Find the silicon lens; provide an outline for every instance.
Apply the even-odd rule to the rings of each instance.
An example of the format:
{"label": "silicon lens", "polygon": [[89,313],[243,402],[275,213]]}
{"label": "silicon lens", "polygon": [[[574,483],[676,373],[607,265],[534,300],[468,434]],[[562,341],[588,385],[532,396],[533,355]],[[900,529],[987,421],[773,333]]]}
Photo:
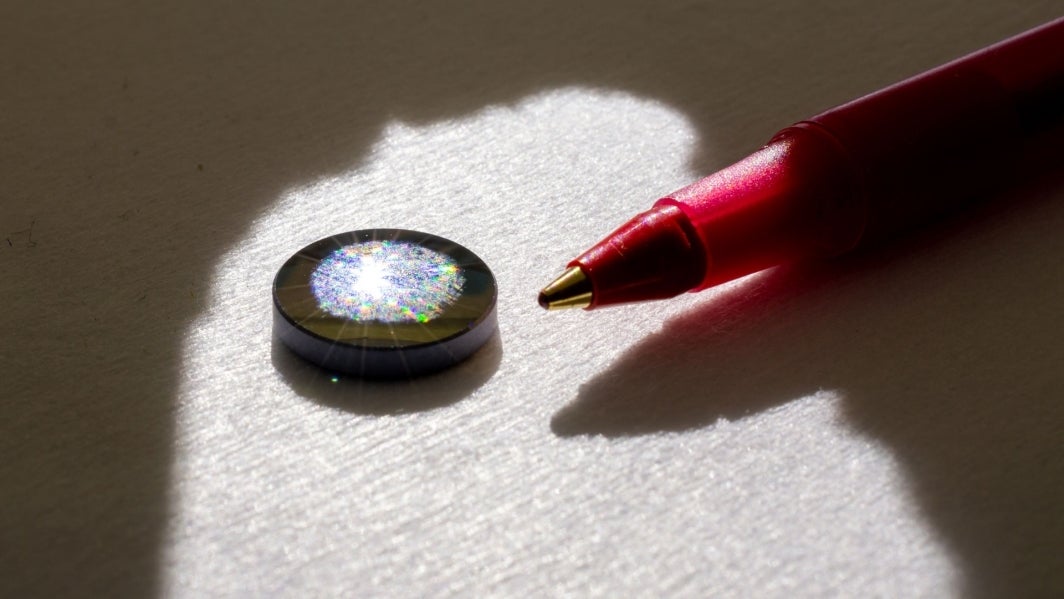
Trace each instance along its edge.
{"label": "silicon lens", "polygon": [[495,279],[485,263],[468,249],[436,235],[397,229],[373,229],[345,233],[317,241],[298,252],[281,267],[274,282],[275,331],[282,342],[300,356],[329,369],[365,377],[391,377],[414,376],[440,370],[465,359],[488,340],[497,327],[495,309],[497,294]]}

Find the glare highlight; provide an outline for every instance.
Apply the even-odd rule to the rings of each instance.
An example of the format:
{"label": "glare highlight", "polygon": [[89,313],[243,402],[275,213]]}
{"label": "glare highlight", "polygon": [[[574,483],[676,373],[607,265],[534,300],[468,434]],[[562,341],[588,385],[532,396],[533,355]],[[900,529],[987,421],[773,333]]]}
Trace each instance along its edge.
{"label": "glare highlight", "polygon": [[333,316],[364,322],[428,322],[442,314],[461,294],[465,279],[457,263],[448,256],[415,244],[385,240],[365,242],[343,246],[325,258],[311,275],[311,288],[321,310]]}

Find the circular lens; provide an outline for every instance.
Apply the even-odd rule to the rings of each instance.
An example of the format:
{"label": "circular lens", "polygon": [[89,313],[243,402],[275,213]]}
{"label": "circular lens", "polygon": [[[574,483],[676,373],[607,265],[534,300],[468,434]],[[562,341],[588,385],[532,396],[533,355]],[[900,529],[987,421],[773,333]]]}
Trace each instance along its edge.
{"label": "circular lens", "polygon": [[320,240],[302,249],[282,266],[274,282],[275,332],[283,343],[300,356],[325,368],[365,377],[402,377],[430,373],[458,363],[484,344],[497,329],[495,309],[497,290],[494,278],[486,264],[465,247],[435,235],[399,229],[373,229],[345,233]]}

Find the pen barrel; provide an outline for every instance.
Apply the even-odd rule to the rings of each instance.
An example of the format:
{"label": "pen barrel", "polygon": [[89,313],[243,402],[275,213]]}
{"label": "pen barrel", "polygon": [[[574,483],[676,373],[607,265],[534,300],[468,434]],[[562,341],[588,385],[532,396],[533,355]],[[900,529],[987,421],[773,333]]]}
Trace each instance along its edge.
{"label": "pen barrel", "polygon": [[590,307],[668,297],[687,291],[696,291],[787,262],[841,253],[930,220],[991,192],[1016,175],[1013,168],[1024,165],[1024,173],[1032,172],[1030,158],[1037,157],[1040,168],[1060,169],[1064,122],[1064,19],[1058,20],[783,129],[763,148],[743,160],[657,201],[651,210],[636,216],[568,265],[579,268],[593,288]]}
{"label": "pen barrel", "polygon": [[864,196],[854,200],[867,202],[867,220],[862,242],[874,242],[899,230],[941,216],[975,199],[991,195],[1009,180],[1040,136],[1059,134],[1064,120],[1064,18],[1047,24],[808,119],[794,127],[816,129],[834,138],[845,152]]}
{"label": "pen barrel", "polygon": [[656,206],[677,208],[691,224],[694,245],[704,253],[704,276],[693,292],[786,262],[838,254],[867,243],[873,243],[953,211],[971,201],[991,194],[1014,175],[1013,171],[1047,135],[1061,136],[1064,122],[1064,18],[833,109],[780,131],[765,147],[745,159],[658,201]]}

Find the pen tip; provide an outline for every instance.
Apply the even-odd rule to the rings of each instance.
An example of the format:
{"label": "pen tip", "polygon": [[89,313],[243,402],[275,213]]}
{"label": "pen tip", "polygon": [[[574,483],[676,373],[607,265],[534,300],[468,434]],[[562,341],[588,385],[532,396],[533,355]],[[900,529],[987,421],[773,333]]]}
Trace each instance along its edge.
{"label": "pen tip", "polygon": [[573,266],[569,268],[560,276],[542,290],[537,298],[540,306],[548,310],[555,310],[575,308],[588,308],[592,302],[592,288],[591,283],[581,268]]}

